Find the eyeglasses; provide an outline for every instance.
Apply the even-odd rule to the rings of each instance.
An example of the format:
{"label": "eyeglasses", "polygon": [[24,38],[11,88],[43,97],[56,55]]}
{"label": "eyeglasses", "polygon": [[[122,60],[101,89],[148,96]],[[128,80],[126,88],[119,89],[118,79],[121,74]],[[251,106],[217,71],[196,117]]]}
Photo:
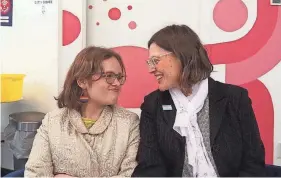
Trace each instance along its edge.
{"label": "eyeglasses", "polygon": [[105,79],[108,84],[113,84],[117,78],[118,82],[119,80],[120,85],[123,85],[124,84],[126,80],[126,76],[125,76],[122,74],[116,74],[112,72],[105,72],[107,73],[102,72],[99,78],[98,77],[95,81],[100,79],[101,77],[105,78]]}
{"label": "eyeglasses", "polygon": [[172,52],[169,52],[158,56],[154,56],[148,59],[146,62],[150,68],[154,68],[160,61],[162,57],[172,54]]}

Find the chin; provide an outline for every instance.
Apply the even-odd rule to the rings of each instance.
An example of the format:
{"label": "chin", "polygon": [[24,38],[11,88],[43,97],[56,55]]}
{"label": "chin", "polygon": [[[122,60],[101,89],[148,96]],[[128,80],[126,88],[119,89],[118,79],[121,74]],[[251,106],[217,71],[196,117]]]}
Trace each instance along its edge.
{"label": "chin", "polygon": [[158,88],[160,91],[165,91],[169,89],[170,88],[164,85],[159,85]]}
{"label": "chin", "polygon": [[107,100],[107,105],[115,105],[117,103],[118,99],[118,97],[113,97]]}
{"label": "chin", "polygon": [[115,105],[117,102],[114,101],[114,102],[109,101],[104,104],[109,106],[110,105]]}

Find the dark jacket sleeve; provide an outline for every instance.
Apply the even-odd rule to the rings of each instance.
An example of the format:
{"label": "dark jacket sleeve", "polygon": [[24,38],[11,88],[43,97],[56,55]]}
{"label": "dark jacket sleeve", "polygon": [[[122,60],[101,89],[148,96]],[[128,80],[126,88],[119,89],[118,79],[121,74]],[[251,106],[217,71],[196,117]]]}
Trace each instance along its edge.
{"label": "dark jacket sleeve", "polygon": [[243,90],[241,93],[239,108],[238,109],[240,125],[242,129],[243,149],[242,157],[242,161],[239,173],[239,177],[243,177],[245,176],[249,177],[253,176],[258,177],[264,177],[265,175],[265,152],[263,144],[261,139],[257,122],[251,105],[251,101],[246,90]]}
{"label": "dark jacket sleeve", "polygon": [[137,160],[138,164],[134,171],[132,175],[134,177],[166,177],[166,168],[164,164],[162,156],[160,152],[158,143],[157,139],[156,126],[156,109],[157,101],[156,92],[151,96],[145,97],[143,104],[141,106],[140,131],[140,142],[137,155]]}

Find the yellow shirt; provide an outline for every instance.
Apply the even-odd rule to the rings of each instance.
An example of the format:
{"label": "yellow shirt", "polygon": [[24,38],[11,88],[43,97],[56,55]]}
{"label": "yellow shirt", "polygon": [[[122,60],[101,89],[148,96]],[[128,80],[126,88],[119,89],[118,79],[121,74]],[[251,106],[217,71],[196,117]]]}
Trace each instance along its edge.
{"label": "yellow shirt", "polygon": [[86,118],[82,118],[82,120],[84,123],[87,129],[91,128],[94,124],[96,121],[97,120]]}

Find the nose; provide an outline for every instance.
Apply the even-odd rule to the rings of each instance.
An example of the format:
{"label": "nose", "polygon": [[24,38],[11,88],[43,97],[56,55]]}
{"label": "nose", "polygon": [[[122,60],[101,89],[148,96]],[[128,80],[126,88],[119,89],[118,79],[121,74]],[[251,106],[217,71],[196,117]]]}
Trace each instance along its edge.
{"label": "nose", "polygon": [[117,86],[121,86],[121,85],[118,79],[116,77],[114,81],[112,84],[112,85]]}
{"label": "nose", "polygon": [[156,70],[157,69],[153,66],[149,66],[148,69],[149,73],[154,73]]}

